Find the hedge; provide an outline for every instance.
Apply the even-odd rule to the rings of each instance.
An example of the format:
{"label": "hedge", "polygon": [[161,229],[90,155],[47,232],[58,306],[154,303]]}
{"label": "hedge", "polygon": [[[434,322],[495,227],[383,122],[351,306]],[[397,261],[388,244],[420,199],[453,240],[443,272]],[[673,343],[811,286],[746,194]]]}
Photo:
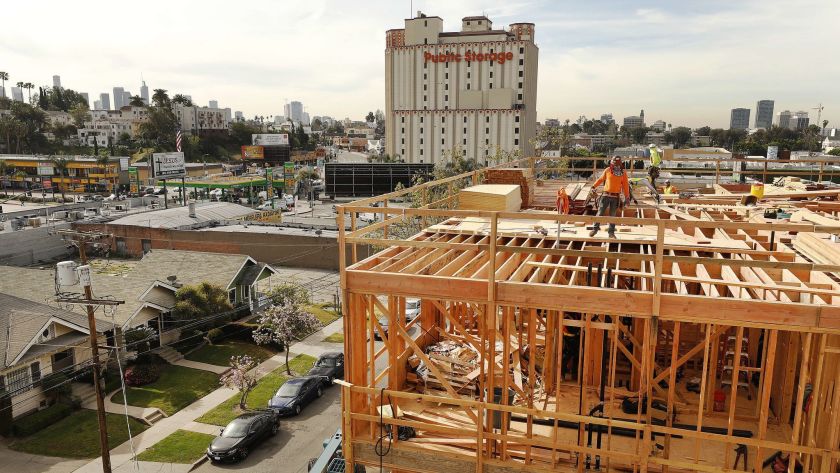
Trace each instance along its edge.
{"label": "hedge", "polygon": [[73,406],[63,403],[57,403],[47,408],[19,418],[12,423],[12,433],[18,437],[23,437],[31,435],[70,415],[74,410]]}

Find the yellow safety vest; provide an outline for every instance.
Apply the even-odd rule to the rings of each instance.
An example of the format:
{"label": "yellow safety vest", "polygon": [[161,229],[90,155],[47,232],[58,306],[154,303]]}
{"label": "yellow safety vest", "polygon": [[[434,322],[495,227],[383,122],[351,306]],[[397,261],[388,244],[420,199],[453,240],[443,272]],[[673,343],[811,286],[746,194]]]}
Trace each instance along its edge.
{"label": "yellow safety vest", "polygon": [[654,166],[659,167],[661,163],[661,157],[659,153],[657,148],[650,148],[650,153],[651,165]]}

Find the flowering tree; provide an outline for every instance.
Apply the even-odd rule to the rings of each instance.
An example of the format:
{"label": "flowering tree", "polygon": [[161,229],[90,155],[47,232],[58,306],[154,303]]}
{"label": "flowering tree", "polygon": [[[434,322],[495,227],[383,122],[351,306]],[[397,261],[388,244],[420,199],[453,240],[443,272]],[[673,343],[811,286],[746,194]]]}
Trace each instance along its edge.
{"label": "flowering tree", "polygon": [[236,389],[241,393],[239,407],[243,410],[247,408],[246,402],[248,394],[256,385],[260,374],[258,369],[253,369],[258,366],[258,361],[247,355],[241,356],[232,356],[230,362],[231,370],[229,371],[220,378],[220,382],[223,386]]}
{"label": "flowering tree", "polygon": [[309,313],[300,305],[289,299],[280,304],[272,306],[260,315],[257,321],[258,327],[252,335],[257,344],[282,343],[286,353],[286,366],[287,374],[291,375],[289,364],[289,346],[291,342],[298,341],[322,327],[321,323],[316,317]]}

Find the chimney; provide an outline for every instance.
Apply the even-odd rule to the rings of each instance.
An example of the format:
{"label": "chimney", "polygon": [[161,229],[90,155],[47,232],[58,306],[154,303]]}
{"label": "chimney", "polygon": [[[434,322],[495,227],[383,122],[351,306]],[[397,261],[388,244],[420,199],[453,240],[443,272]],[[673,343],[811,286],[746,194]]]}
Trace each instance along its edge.
{"label": "chimney", "polygon": [[188,214],[190,218],[196,218],[196,207],[195,202],[190,202],[188,205]]}

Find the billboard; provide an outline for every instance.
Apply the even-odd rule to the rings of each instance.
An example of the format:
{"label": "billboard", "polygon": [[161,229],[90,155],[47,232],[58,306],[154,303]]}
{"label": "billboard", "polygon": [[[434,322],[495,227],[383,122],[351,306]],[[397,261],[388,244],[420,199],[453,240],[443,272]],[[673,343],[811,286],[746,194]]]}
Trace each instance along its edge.
{"label": "billboard", "polygon": [[286,162],[283,167],[284,181],[284,188],[287,193],[292,193],[295,185],[295,168],[294,163],[290,162]]}
{"label": "billboard", "polygon": [[138,192],[139,186],[140,181],[137,167],[128,167],[128,171],[130,191],[133,193]]}
{"label": "billboard", "polygon": [[248,159],[264,159],[264,147],[259,145],[255,146],[241,146],[241,156],[243,160]]}
{"label": "billboard", "polygon": [[159,179],[168,179],[185,177],[186,173],[185,168],[184,152],[169,152],[167,153],[154,153],[152,157],[153,171],[154,178]]}
{"label": "billboard", "polygon": [[51,176],[54,174],[53,165],[51,162],[39,162],[37,166],[37,174],[41,176]]}
{"label": "billboard", "polygon": [[260,145],[265,146],[271,146],[288,145],[289,143],[288,134],[252,134],[252,145],[256,146]]}

